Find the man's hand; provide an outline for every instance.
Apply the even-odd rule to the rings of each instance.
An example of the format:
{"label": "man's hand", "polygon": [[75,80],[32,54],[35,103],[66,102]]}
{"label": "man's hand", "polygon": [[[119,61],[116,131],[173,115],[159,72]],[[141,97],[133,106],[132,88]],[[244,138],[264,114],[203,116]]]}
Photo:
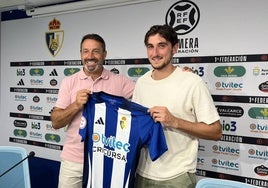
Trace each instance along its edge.
{"label": "man's hand", "polygon": [[159,122],[165,125],[165,126],[169,126],[172,127],[176,118],[175,119],[175,115],[174,117],[167,108],[162,106],[155,106],[151,108],[150,107],[148,111],[154,120],[155,122]]}
{"label": "man's hand", "polygon": [[183,67],[182,70],[185,71],[189,72],[193,72],[193,70],[189,67]]}
{"label": "man's hand", "polygon": [[76,100],[76,104],[79,109],[82,109],[84,105],[85,104],[87,103],[89,96],[91,92],[92,91],[85,89],[81,89],[83,90],[79,90],[77,93]]}

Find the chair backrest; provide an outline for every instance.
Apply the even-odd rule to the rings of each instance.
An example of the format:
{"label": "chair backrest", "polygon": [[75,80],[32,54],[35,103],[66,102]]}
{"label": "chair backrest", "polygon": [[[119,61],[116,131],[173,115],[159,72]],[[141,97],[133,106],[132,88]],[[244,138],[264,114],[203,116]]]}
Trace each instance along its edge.
{"label": "chair backrest", "polygon": [[249,184],[248,184],[236,181],[230,180],[217,179],[209,178],[206,178],[199,180],[196,185],[196,188],[255,188],[257,187]]}
{"label": "chair backrest", "polygon": [[8,170],[25,158],[27,157],[27,154],[25,149],[21,147],[9,146],[0,146],[0,187],[3,188],[29,188],[31,187],[30,182],[30,177],[28,159],[25,160],[9,171]]}

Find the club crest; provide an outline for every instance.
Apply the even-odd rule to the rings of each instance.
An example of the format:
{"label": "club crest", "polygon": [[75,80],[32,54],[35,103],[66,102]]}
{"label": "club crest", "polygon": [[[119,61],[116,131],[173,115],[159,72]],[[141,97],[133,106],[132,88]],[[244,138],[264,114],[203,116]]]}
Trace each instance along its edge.
{"label": "club crest", "polygon": [[49,32],[46,32],[46,37],[45,35],[46,41],[46,42],[49,52],[55,57],[57,55],[61,48],[64,40],[64,31],[60,29],[61,24],[59,20],[57,20],[54,18],[53,20],[49,22],[48,26],[49,30]]}

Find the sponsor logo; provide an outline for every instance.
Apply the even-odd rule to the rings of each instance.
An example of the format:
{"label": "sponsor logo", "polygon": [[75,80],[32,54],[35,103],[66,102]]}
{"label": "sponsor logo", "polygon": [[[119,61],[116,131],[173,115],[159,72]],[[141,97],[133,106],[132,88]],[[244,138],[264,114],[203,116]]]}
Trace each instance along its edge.
{"label": "sponsor logo", "polygon": [[17,76],[25,76],[25,69],[17,69]]}
{"label": "sponsor logo", "polygon": [[242,117],[244,113],[244,111],[241,107],[235,106],[226,106],[216,105],[217,111],[218,112],[220,116],[235,117]]}
{"label": "sponsor logo", "polygon": [[246,69],[242,66],[219,66],[214,69],[214,75],[218,77],[241,77],[245,75],[246,71]]}
{"label": "sponsor logo", "polygon": [[45,137],[46,141],[52,142],[56,142],[57,143],[61,141],[59,140],[61,140],[59,135],[53,134],[47,133],[49,134],[45,134]]}
{"label": "sponsor logo", "polygon": [[129,68],[128,71],[128,75],[131,77],[139,77],[143,75],[150,70],[148,69],[150,68],[144,67],[132,67],[134,68]]}
{"label": "sponsor logo", "polygon": [[267,125],[262,125],[253,123],[249,125],[251,132],[258,133],[268,133],[268,125],[266,124]]}
{"label": "sponsor logo", "polygon": [[39,96],[34,96],[33,98],[33,102],[37,103],[41,101],[40,100]]}
{"label": "sponsor logo", "polygon": [[251,118],[256,119],[268,119],[268,108],[264,108],[254,107],[252,108],[250,108],[248,112],[248,114]]}
{"label": "sponsor logo", "polygon": [[19,86],[24,86],[25,85],[23,79],[20,79],[18,83],[16,84]]}
{"label": "sponsor logo", "polygon": [[261,83],[258,88],[259,88],[260,91],[264,92],[268,92],[268,81]]}
{"label": "sponsor logo", "polygon": [[37,130],[41,129],[41,125],[40,122],[31,122],[31,128],[34,129],[39,129]]}
{"label": "sponsor logo", "polygon": [[34,68],[30,69],[30,72],[29,72],[31,76],[43,76],[44,72],[44,70],[40,68]]}
{"label": "sponsor logo", "polygon": [[27,132],[24,130],[19,129],[15,129],[13,132],[14,135],[18,137],[26,137],[27,136]]}
{"label": "sponsor logo", "polygon": [[14,124],[15,127],[26,128],[27,126],[27,122],[23,120],[14,120],[13,124]]}
{"label": "sponsor logo", "polygon": [[264,160],[268,160],[268,150],[251,149],[250,149],[248,151],[249,156],[247,157],[251,158]]}
{"label": "sponsor logo", "polygon": [[267,176],[268,174],[268,168],[266,166],[262,165],[260,166],[258,166],[254,168],[254,172],[260,176]]}
{"label": "sponsor logo", "polygon": [[37,132],[30,131],[29,136],[32,138],[42,139],[42,134]]}
{"label": "sponsor logo", "polygon": [[114,68],[109,71],[112,72],[115,74],[119,74],[120,73],[118,69]]}
{"label": "sponsor logo", "polygon": [[212,146],[212,149],[214,153],[223,155],[236,156],[240,156],[240,149],[238,149],[228,146],[227,146],[216,145]]}
{"label": "sponsor logo", "polygon": [[15,101],[27,101],[27,96],[23,95],[17,95],[16,93],[15,97]]}
{"label": "sponsor logo", "polygon": [[194,73],[201,77],[203,77],[205,74],[204,67],[198,67],[194,68],[196,67],[191,67],[191,68],[193,72]]}
{"label": "sponsor logo", "polygon": [[243,87],[243,83],[227,82],[223,82],[223,81],[221,82],[216,82],[215,84],[216,90],[224,90],[228,91],[230,90],[237,91],[241,91]]}
{"label": "sponsor logo", "polygon": [[97,133],[93,133],[92,139],[94,143],[102,142],[103,145],[113,149],[116,149],[125,151],[127,154],[130,150],[129,151],[130,144],[126,142],[127,143],[124,143],[118,140],[116,140],[116,137],[112,136],[108,137],[107,138],[104,134],[100,135]]}
{"label": "sponsor logo", "polygon": [[48,103],[55,103],[57,101],[57,97],[46,97],[47,104]]}
{"label": "sponsor logo", "polygon": [[112,136],[107,137],[103,134],[93,133],[92,138],[92,139],[94,143],[93,148],[93,152],[96,153],[101,153],[107,157],[123,161],[123,162],[127,162],[127,154],[130,150],[130,144],[127,142],[125,143],[121,141],[116,139],[116,137]]}
{"label": "sponsor logo", "polygon": [[78,68],[65,68],[64,70],[64,74],[65,76],[69,76],[75,74],[77,72],[81,70]]}
{"label": "sponsor logo", "polygon": [[229,123],[225,122],[225,120],[223,120],[221,124],[222,128],[223,131],[234,132],[235,132],[237,128],[236,125],[237,122],[236,121],[232,121]]}
{"label": "sponsor logo", "polygon": [[57,84],[57,80],[56,79],[52,79],[50,82],[51,87],[52,86],[56,86]]}
{"label": "sponsor logo", "polygon": [[17,110],[19,111],[23,111],[24,110],[24,106],[21,104],[17,106]]}
{"label": "sponsor logo", "polygon": [[37,79],[31,79],[30,81],[31,85],[43,85],[43,80]]}
{"label": "sponsor logo", "polygon": [[267,76],[268,74],[268,69],[260,68],[257,66],[253,68],[253,75],[255,76],[259,76],[259,75],[263,76]]}
{"label": "sponsor logo", "polygon": [[212,162],[212,167],[225,169],[226,170],[231,170],[238,171],[239,169],[239,163],[234,162],[227,160],[217,159],[213,158],[211,162]]}
{"label": "sponsor logo", "polygon": [[37,106],[32,106],[31,104],[30,109],[30,111],[38,112],[42,112],[43,111],[43,107]]}
{"label": "sponsor logo", "polygon": [[99,119],[95,121],[95,124],[104,125],[104,122],[101,116]]}
{"label": "sponsor logo", "polygon": [[53,69],[49,75],[50,76],[58,76],[58,74],[56,70],[57,69]]}

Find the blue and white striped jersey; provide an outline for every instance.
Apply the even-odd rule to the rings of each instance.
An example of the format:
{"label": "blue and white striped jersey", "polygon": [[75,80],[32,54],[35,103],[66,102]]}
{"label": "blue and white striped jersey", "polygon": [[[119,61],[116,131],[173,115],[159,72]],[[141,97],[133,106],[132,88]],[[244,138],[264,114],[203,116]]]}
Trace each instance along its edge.
{"label": "blue and white striped jersey", "polygon": [[132,187],[134,183],[134,177],[139,157],[140,151],[142,147],[148,147],[149,153],[152,160],[155,160],[163,154],[167,149],[164,133],[160,123],[155,123],[147,111],[147,108],[123,98],[102,92],[96,92],[91,95],[89,100],[84,108],[79,133],[85,143],[84,183],[84,187],[95,188],[121,188]]}

